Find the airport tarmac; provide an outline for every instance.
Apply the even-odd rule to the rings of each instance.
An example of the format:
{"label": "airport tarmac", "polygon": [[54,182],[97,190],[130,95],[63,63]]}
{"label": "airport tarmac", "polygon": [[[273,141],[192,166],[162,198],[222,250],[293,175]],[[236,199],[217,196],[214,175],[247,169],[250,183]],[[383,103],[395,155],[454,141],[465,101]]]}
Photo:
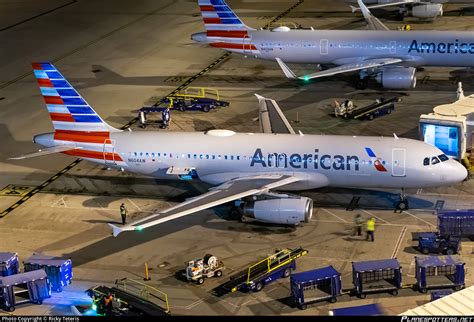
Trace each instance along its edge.
{"label": "airport tarmac", "polygon": [[[5,160],[38,149],[30,140],[35,134],[51,131],[51,123],[29,64],[33,61],[51,61],[107,122],[119,128],[136,117],[136,110],[165,96],[223,55],[223,51],[193,44],[189,34],[204,30],[196,1],[58,1],[14,3],[0,0],[0,40],[3,45],[0,54],[0,188],[7,187],[0,195],[0,251],[16,251],[23,260],[35,253],[71,257],[74,265],[74,283],[61,294],[56,293],[41,306],[30,304],[19,306],[14,314],[72,314],[69,305],[91,303],[83,291],[97,284],[110,284],[123,277],[143,279],[145,262],[151,269],[151,284],[168,293],[172,315],[281,314],[328,314],[328,309],[378,302],[388,314],[397,314],[429,301],[429,296],[404,288],[397,297],[385,294],[370,295],[364,300],[344,295],[334,304],[322,302],[301,311],[289,304],[289,281],[281,279],[258,293],[233,293],[218,298],[210,293],[231,274],[281,248],[303,246],[310,253],[297,262],[297,272],[332,264],[342,275],[344,289],[351,288],[351,261],[397,257],[403,266],[404,284],[414,283],[415,233],[436,230],[435,204],[443,200],[445,209],[474,208],[474,184],[472,180],[451,187],[408,191],[411,209],[402,213],[392,211],[398,191],[353,191],[345,189],[326,189],[300,193],[315,200],[315,211],[311,222],[296,228],[252,223],[241,223],[226,219],[225,205],[136,233],[124,233],[112,238],[107,222],[119,221],[119,204],[125,202],[132,221],[207,190],[208,185],[192,182],[160,181],[107,169],[82,161],[59,173],[74,161],[72,157],[56,155],[20,161]],[[218,88],[223,99],[230,102],[231,106],[208,112],[172,112],[170,129],[164,130],[151,126],[144,130],[177,131],[201,131],[213,128],[224,128],[242,132],[258,131],[255,92],[276,99],[295,129],[307,134],[392,135],[418,139],[418,117],[435,106],[454,101],[457,81],[462,81],[465,93],[474,93],[474,81],[470,70],[429,68],[419,71],[417,88],[410,91],[383,91],[374,83],[366,90],[355,90],[353,76],[338,76],[302,84],[287,81],[276,63],[231,54],[189,85]],[[352,14],[346,4],[319,0],[303,2],[278,22],[295,22],[306,26],[337,29],[364,28],[361,16]],[[382,97],[399,96],[403,99],[392,114],[370,121],[341,120],[331,117],[333,100],[350,99],[361,105]],[[227,269],[221,279],[210,279],[200,286],[183,282],[175,276],[189,259],[205,256],[208,252],[225,261]],[[282,1],[228,1],[239,15],[249,26],[260,27],[298,2]],[[415,29],[472,30],[472,8],[460,9],[460,5],[448,4],[446,15],[431,23],[410,21]],[[377,218],[376,241],[372,243],[351,236],[352,220],[356,212]],[[473,266],[474,241],[463,241],[462,255],[468,268]],[[353,196],[361,196],[360,208],[353,211],[345,210]],[[391,29],[402,24],[386,12],[380,11]],[[300,73],[311,71],[314,65],[293,66]],[[472,285],[474,276],[469,268],[465,285]],[[23,195],[38,187],[40,191],[23,200]],[[2,212],[21,200],[22,204],[7,212]],[[143,131],[133,123],[132,130]]]}

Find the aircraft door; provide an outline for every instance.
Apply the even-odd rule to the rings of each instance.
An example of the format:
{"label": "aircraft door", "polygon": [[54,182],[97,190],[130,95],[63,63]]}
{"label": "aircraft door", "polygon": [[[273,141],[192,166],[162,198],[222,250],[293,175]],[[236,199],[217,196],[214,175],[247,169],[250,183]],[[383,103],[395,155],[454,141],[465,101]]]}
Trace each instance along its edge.
{"label": "aircraft door", "polygon": [[243,53],[246,54],[251,54],[252,52],[252,46],[251,39],[247,34],[243,39]]}
{"label": "aircraft door", "polygon": [[396,41],[390,41],[390,54],[396,54]]}
{"label": "aircraft door", "polygon": [[115,154],[115,141],[114,141],[110,139],[105,139],[103,147],[103,153],[104,163],[107,165],[116,165]]}
{"label": "aircraft door", "polygon": [[328,39],[321,39],[320,42],[320,55],[328,55]]}
{"label": "aircraft door", "polygon": [[398,177],[402,177],[406,176],[406,149],[402,148],[396,148],[392,149],[392,176]]}

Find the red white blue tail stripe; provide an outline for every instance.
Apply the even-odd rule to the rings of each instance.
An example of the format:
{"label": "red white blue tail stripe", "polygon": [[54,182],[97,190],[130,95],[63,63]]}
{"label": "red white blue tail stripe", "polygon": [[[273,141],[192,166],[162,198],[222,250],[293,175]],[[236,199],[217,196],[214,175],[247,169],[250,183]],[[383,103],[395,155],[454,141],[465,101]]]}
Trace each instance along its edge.
{"label": "red white blue tail stripe", "polygon": [[224,0],[200,0],[198,1],[207,33],[207,37],[210,46],[216,47],[238,52],[247,52],[251,53],[257,49],[251,42],[251,36],[248,32],[255,29],[251,28],[244,24],[226,3]]}
{"label": "red white blue tail stripe", "polygon": [[120,131],[110,126],[100,118],[100,117],[84,99],[67,81],[51,63],[32,63],[33,70],[52,121],[54,129],[54,141],[56,145],[73,144],[82,149],[70,150],[63,153],[96,161],[99,160],[116,161],[121,162],[122,160],[118,154],[114,152],[113,143],[110,137],[110,133]]}

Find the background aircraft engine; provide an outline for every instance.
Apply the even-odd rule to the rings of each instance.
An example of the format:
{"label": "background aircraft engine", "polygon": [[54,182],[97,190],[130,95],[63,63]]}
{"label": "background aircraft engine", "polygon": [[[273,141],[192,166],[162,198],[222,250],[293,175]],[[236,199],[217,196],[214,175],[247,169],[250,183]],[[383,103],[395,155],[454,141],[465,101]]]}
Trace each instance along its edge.
{"label": "background aircraft engine", "polygon": [[414,6],[412,9],[412,15],[413,17],[424,18],[434,18],[438,16],[442,16],[443,14],[443,9],[442,4],[428,4],[424,5]]}
{"label": "background aircraft engine", "polygon": [[378,76],[377,74],[376,80],[381,83],[384,88],[391,89],[411,89],[415,88],[416,84],[416,77],[415,73],[417,68],[411,67],[388,67],[386,68],[382,68]]}
{"label": "background aircraft engine", "polygon": [[313,200],[305,197],[298,198],[281,198],[261,200],[247,202],[244,207],[244,216],[256,219],[263,222],[278,224],[298,225],[301,222],[309,222],[312,216],[313,208]]}

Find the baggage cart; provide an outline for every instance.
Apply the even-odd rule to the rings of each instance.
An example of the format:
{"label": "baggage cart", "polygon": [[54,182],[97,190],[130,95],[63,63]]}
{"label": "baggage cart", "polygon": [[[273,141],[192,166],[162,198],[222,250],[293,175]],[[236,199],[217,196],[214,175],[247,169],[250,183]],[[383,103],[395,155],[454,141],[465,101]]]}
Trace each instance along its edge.
{"label": "baggage cart", "polygon": [[71,283],[73,275],[72,268],[72,263],[71,259],[67,259],[55,257],[40,255],[34,255],[24,261],[24,267],[26,272],[40,269],[44,269],[47,274],[53,290],[57,292],[62,292],[63,288]]}
{"label": "baggage cart", "polygon": [[38,304],[42,304],[43,300],[51,296],[51,287],[45,271],[41,269],[42,270],[37,270],[4,277],[0,277],[0,305],[3,309],[11,312],[15,310],[15,306],[19,304],[30,302]]}
{"label": "baggage cart", "polygon": [[326,300],[328,300],[334,304],[337,300],[337,296],[339,296],[341,292],[341,274],[331,266],[326,267],[294,274],[291,274],[290,279],[291,293],[296,304],[301,309],[306,309],[308,304]]}
{"label": "baggage cart", "polygon": [[417,288],[423,293],[426,293],[428,289],[451,288],[457,291],[464,287],[465,279],[465,263],[461,261],[458,256],[445,255],[447,256],[415,256],[415,268],[416,272],[415,275]]}
{"label": "baggage cart", "polygon": [[449,289],[447,290],[433,290],[431,293],[431,297],[430,301],[434,301],[443,297],[449,295],[453,293],[451,289],[450,291]]}
{"label": "baggage cart", "polygon": [[1,253],[0,254],[0,276],[8,276],[13,275],[19,273],[19,262],[17,253],[7,252],[3,252]]}
{"label": "baggage cart", "polygon": [[388,259],[384,260],[379,260],[359,262],[352,262],[353,274],[353,282],[357,296],[361,298],[366,298],[366,293],[381,292],[389,292],[394,296],[398,295],[398,291],[402,285],[402,268],[397,259]]}
{"label": "baggage cart", "polygon": [[441,235],[449,235],[453,236],[466,237],[474,241],[474,209],[468,209],[464,210],[450,210],[438,212],[438,230]]}
{"label": "baggage cart", "polygon": [[369,304],[367,305],[355,306],[351,307],[347,307],[334,309],[329,311],[329,315],[332,316],[375,316],[384,315],[384,313],[380,306],[377,304]]}
{"label": "baggage cart", "polygon": [[336,104],[334,113],[336,117],[341,117],[345,119],[351,118],[352,119],[361,119],[372,120],[376,117],[384,115],[389,114],[395,109],[395,103],[400,102],[402,99],[395,97],[388,99],[382,98],[378,99],[373,103],[369,105],[361,107],[355,106],[352,101],[346,100],[339,104],[336,100]]}

